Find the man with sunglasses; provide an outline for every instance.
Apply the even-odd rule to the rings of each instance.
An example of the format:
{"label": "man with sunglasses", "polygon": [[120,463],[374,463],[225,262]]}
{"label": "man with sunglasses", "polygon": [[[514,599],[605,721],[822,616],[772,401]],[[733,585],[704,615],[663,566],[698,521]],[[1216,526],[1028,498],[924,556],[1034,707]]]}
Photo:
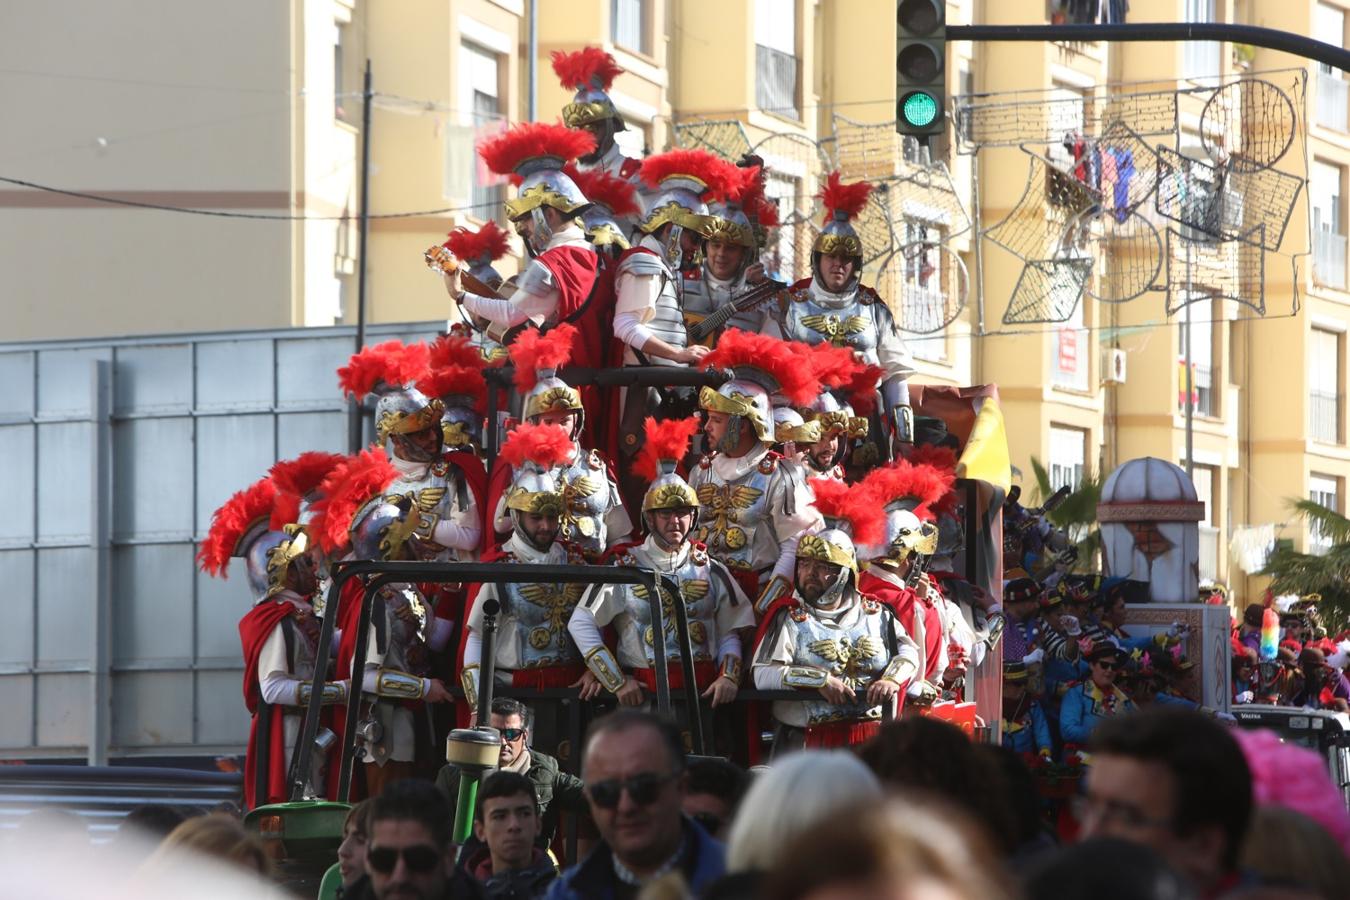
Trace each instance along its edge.
{"label": "man with sunglasses", "polygon": [[389,785],[374,802],[365,859],[368,876],[354,885],[348,896],[355,900],[474,900],[480,896],[476,886],[455,864],[456,849],[451,839],[451,825],[455,811],[429,781],[410,779]]}
{"label": "man with sunglasses", "polygon": [[1113,643],[1105,641],[1094,645],[1085,655],[1089,668],[1089,677],[1066,692],[1061,705],[1060,716],[1061,735],[1066,745],[1084,745],[1094,730],[1103,720],[1134,711],[1136,707],[1125,692],[1115,683],[1125,660],[1125,652]]}
{"label": "man with sunglasses", "polygon": [[[494,697],[490,711],[490,725],[501,733],[501,747],[499,755],[499,771],[516,773],[525,777],[532,783],[540,826],[536,842],[540,848],[547,847],[556,835],[561,811],[577,812],[586,809],[582,781],[574,775],[561,771],[557,759],[529,746],[531,710],[517,700],[505,697]],[[437,774],[436,785],[454,806],[457,801],[460,771],[456,765],[446,764]]]}
{"label": "man with sunglasses", "polygon": [[565,871],[551,887],[546,900],[630,900],[637,897],[645,885],[673,872],[682,876],[690,895],[696,895],[725,872],[724,847],[682,813],[681,806],[688,782],[682,738],[673,724],[646,713],[623,709],[596,721],[591,729],[583,758],[583,775],[593,818],[603,841],[577,865]]}

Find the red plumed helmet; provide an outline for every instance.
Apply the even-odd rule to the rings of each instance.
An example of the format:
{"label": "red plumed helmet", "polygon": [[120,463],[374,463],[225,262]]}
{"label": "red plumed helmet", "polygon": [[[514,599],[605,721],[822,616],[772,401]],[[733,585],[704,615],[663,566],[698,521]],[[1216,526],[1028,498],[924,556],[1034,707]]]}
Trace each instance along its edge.
{"label": "red plumed helmet", "polygon": [[951,448],[928,444],[921,444],[914,447],[908,458],[911,465],[927,465],[936,469],[952,479],[953,489],[948,490],[946,494],[930,506],[935,515],[955,515],[958,507],[958,498],[954,486],[957,455]]}
{"label": "red plumed helmet", "polygon": [[486,411],[487,389],[481,365],[475,366],[452,365],[432,370],[429,374],[417,382],[417,389],[429,397],[445,398],[452,396],[461,396],[471,398],[475,412],[482,413]]}
{"label": "red plumed helmet", "polygon": [[743,182],[740,193],[739,200],[742,209],[751,221],[763,228],[779,227],[780,218],[777,204],[767,198],[764,192],[765,181],[762,167],[754,166],[749,169],[754,174]]}
{"label": "red plumed helmet", "polygon": [[846,185],[842,183],[840,174],[837,170],[829,173],[826,183],[819,196],[826,210],[825,223],[841,218],[852,220],[862,211],[866,204],[872,189],[871,183],[862,181]]}
{"label": "red plumed helmet", "polygon": [[440,335],[432,344],[429,351],[429,367],[434,370],[454,366],[459,366],[482,369],[486,364],[482,354],[469,338],[458,334]]}
{"label": "red plumed helmet", "polygon": [[459,259],[467,261],[476,261],[483,257],[490,261],[496,261],[509,253],[509,245],[507,233],[497,225],[495,221],[489,220],[475,232],[461,225],[448,233],[448,240],[443,244]]}
{"label": "red plumed helmet", "polygon": [[653,189],[669,178],[688,178],[696,180],[705,186],[704,195],[714,197],[726,197],[741,180],[740,170],[726,161],[705,150],[695,149],[677,149],[649,157],[641,164],[640,175],[643,182]]}
{"label": "red plumed helmet", "polygon": [[314,504],[314,516],[309,526],[320,548],[331,555],[346,547],[349,541],[349,531],[355,514],[370,499],[383,491],[396,480],[399,474],[381,449],[368,448],[335,468],[320,486],[322,497]]}
{"label": "red plumed helmet", "polygon": [[301,512],[302,499],[300,495],[283,491],[278,491],[269,520],[269,530],[280,531],[285,525],[297,523]]}
{"label": "red plumed helmet", "polygon": [[322,482],[335,467],[347,459],[346,455],[321,451],[308,451],[293,459],[279,461],[273,465],[269,471],[269,475],[279,491],[295,495],[301,498],[317,490]]}
{"label": "red plumed helmet", "polygon": [[608,91],[612,85],[614,78],[625,71],[616,62],[613,56],[599,47],[589,46],[576,51],[554,51],[551,55],[552,66],[563,87],[575,90],[589,88]]}
{"label": "red plumed helmet", "polygon": [[573,181],[588,200],[597,205],[605,207],[617,217],[636,216],[641,212],[636,189],[630,181],[610,174],[602,169],[598,168],[583,172],[570,162],[564,169],[564,173]]}
{"label": "red plumed helmet", "polygon": [[545,470],[570,461],[574,450],[573,441],[566,430],[557,425],[527,423],[518,425],[507,437],[500,449],[500,456],[518,470],[528,461]]}
{"label": "red plumed helmet", "polygon": [[714,350],[703,358],[700,365],[702,369],[754,369],[766,375],[777,385],[777,392],[783,395],[791,404],[799,406],[808,404],[820,391],[820,385],[810,366],[803,362],[809,358],[810,348],[803,344],[730,328],[719,340]]}
{"label": "red plumed helmet", "polygon": [[561,323],[545,333],[533,328],[521,332],[507,349],[515,367],[514,382],[520,392],[527,392],[534,387],[538,380],[538,370],[559,369],[570,360],[577,331],[575,327],[566,323]]}
{"label": "red plumed helmet", "polygon": [[430,348],[423,342],[406,345],[396,339],[376,345],[363,348],[351,357],[346,365],[338,370],[338,384],[346,395],[359,398],[371,393],[381,384],[396,388],[408,383],[416,381],[424,375],[429,366]]}
{"label": "red plumed helmet", "polygon": [[277,488],[270,478],[265,477],[231,496],[213,515],[211,525],[197,555],[197,562],[202,571],[216,577],[227,577],[228,560],[237,553],[240,539],[258,522],[270,520],[277,495]]}
{"label": "red plumed helmet", "polygon": [[880,544],[885,539],[885,516],[883,505],[862,485],[849,485],[834,479],[817,478],[808,480],[814,495],[813,504],[826,519],[840,520],[845,523],[855,544],[873,546]]}
{"label": "red plumed helmet", "polygon": [[687,454],[690,440],[701,429],[698,417],[660,421],[648,416],[644,421],[645,442],[634,462],[633,473],[650,481],[662,474],[660,463],[677,463]]}
{"label": "red plumed helmet", "polygon": [[953,487],[955,475],[926,464],[915,465],[902,459],[873,470],[861,482],[883,507],[904,499],[915,500],[917,505],[911,511],[921,520],[933,520],[935,516],[933,509]]}
{"label": "red plumed helmet", "polygon": [[484,141],[478,148],[478,153],[490,170],[501,175],[509,175],[527,161],[542,158],[555,159],[559,169],[566,162],[593,152],[596,146],[595,138],[587,131],[570,128],[561,123],[528,122],[519,124],[499,135]]}

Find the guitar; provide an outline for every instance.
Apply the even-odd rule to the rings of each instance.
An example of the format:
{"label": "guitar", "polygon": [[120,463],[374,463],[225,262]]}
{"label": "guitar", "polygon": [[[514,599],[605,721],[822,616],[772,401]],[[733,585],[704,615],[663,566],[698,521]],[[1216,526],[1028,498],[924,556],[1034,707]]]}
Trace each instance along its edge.
{"label": "guitar", "polygon": [[789,287],[788,283],[771,280],[767,280],[730,299],[727,303],[710,313],[704,314],[689,312],[684,312],[684,318],[691,343],[710,345],[711,341],[732,317],[739,313],[754,309],[780,294]]}
{"label": "guitar", "polygon": [[[471,274],[461,261],[447,248],[441,245],[436,245],[424,251],[424,258],[428,267],[440,274],[459,273],[461,284],[464,289],[480,296],[501,299],[508,299]],[[508,329],[471,314],[461,306],[460,311],[475,329],[498,343],[502,343]]]}

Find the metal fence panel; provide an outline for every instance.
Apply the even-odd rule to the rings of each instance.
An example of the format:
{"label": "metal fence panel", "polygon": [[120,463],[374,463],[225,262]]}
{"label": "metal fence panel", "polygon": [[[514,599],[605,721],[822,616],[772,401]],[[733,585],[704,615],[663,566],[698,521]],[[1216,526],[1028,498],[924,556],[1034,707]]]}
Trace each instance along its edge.
{"label": "metal fence panel", "polygon": [[18,352],[16,353],[0,353],[0,383],[6,384],[6,390],[0,393],[0,421],[30,419],[34,413],[34,354],[30,352]]}
{"label": "metal fence panel", "polygon": [[277,433],[277,454],[280,459],[290,458],[309,450],[323,450],[333,452],[345,452],[347,440],[347,414],[343,412],[310,412],[289,414],[279,417]]}
{"label": "metal fence panel", "polygon": [[37,553],[37,663],[39,667],[88,668],[92,637],[90,614],[89,586],[92,576],[92,552],[87,546],[40,549]]}
{"label": "metal fence panel", "polygon": [[[34,662],[36,610],[32,589],[34,581],[34,550],[0,550],[0,583],[6,587],[6,597],[3,627],[0,627],[0,673],[29,670]],[[9,706],[0,699],[0,710],[8,710]],[[7,680],[0,676],[0,685]],[[0,728],[0,733],[6,732],[8,728]],[[5,697],[4,692],[0,690],[0,697]]]}
{"label": "metal fence panel", "polygon": [[118,699],[113,709],[111,736],[115,745],[125,747],[161,747],[166,749],[189,746],[194,742],[193,724],[194,702],[193,679],[178,672],[131,672],[114,675],[112,694]]}
{"label": "metal fence panel", "polygon": [[35,497],[33,488],[36,476],[34,449],[35,426],[24,424],[0,426],[0,459],[4,460],[5,476],[0,479],[0,508],[6,511],[0,518],[0,547],[27,546],[35,540]]}
{"label": "metal fence panel", "polygon": [[[38,464],[38,542],[48,544],[89,543],[90,517],[92,428],[86,421],[39,424],[37,442]],[[89,370],[85,367],[85,392],[88,393]]]}
{"label": "metal fence panel", "polygon": [[335,372],[351,354],[351,342],[345,338],[279,340],[276,344],[276,365],[279,376],[276,388],[277,407],[291,409],[333,408],[341,400]]}
{"label": "metal fence panel", "polygon": [[33,730],[34,708],[34,678],[27,674],[12,674],[0,678],[0,706],[7,721],[6,727],[0,729],[0,749],[22,749],[31,745],[34,739]]}
{"label": "metal fence panel", "polygon": [[189,543],[176,544],[143,544],[117,547],[113,552],[113,662],[115,666],[176,661],[179,666],[188,667],[195,655],[194,610],[192,602],[193,580],[193,546]]}
{"label": "metal fence panel", "polygon": [[134,419],[117,422],[113,429],[114,489],[121,499],[113,505],[113,541],[146,540],[192,540],[194,527],[192,502],[194,481],[193,420],[187,417]]}
{"label": "metal fence panel", "polygon": [[211,513],[234,493],[261,477],[275,460],[274,445],[274,418],[269,415],[242,415],[201,418],[197,423],[196,464],[198,474],[210,473],[209,479],[199,479],[197,495],[197,535],[204,535],[209,528]]}
{"label": "metal fence panel", "polygon": [[87,746],[90,699],[88,675],[80,674],[46,674],[37,676],[35,712],[37,747],[65,748]]}
{"label": "metal fence panel", "polygon": [[243,560],[232,560],[227,572],[228,579],[215,579],[197,571],[194,576],[196,587],[196,646],[198,663],[237,665],[242,668],[241,652],[237,626],[240,619],[251,607]]}
{"label": "metal fence panel", "polygon": [[176,412],[184,415],[192,410],[192,380],[184,376],[192,370],[192,347],[188,343],[157,346],[136,346],[116,349],[115,359],[117,376],[114,381],[113,410],[115,415]]}
{"label": "metal fence panel", "polygon": [[197,348],[195,380],[197,410],[203,412],[230,410],[269,410],[272,406],[274,394],[273,342],[269,340],[203,342]]}
{"label": "metal fence panel", "polygon": [[37,412],[40,419],[62,419],[88,417],[91,413],[90,390],[90,362],[99,359],[106,360],[112,358],[112,347],[83,348],[44,351],[38,354],[37,375]]}
{"label": "metal fence panel", "polygon": [[205,746],[242,747],[249,733],[250,718],[243,704],[241,690],[241,671],[202,671],[197,673],[195,698],[196,718],[196,743]]}

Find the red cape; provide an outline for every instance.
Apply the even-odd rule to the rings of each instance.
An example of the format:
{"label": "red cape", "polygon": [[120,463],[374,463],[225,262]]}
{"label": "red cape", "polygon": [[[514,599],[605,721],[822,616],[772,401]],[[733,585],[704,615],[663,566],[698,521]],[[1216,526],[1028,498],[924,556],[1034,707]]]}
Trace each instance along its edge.
{"label": "red cape", "polygon": [[[476,506],[482,510],[488,490],[488,480],[487,473],[483,460],[473,452],[457,450],[444,453],[445,460],[455,466],[463,476],[466,485]],[[490,543],[485,533],[480,539],[479,550]]]}
{"label": "red cape", "polygon": [[[608,458],[617,460],[621,454],[620,420],[624,411],[618,404],[619,391],[615,390],[613,394],[613,414],[608,416],[600,433],[598,446],[602,448]],[[608,366],[612,368],[624,368],[625,343],[611,336],[607,343],[608,351]],[[634,254],[643,253],[659,257],[657,253],[647,248],[635,246],[623,251],[614,264],[615,271],[625,259]],[[612,286],[611,290],[616,301],[617,297],[616,287]]]}
{"label": "red cape", "polygon": [[864,571],[859,578],[859,591],[873,597],[891,608],[909,635],[915,634],[914,622],[917,611],[922,610],[924,626],[924,653],[925,661],[924,678],[931,681],[939,665],[942,647],[941,612],[934,606],[923,603],[911,589],[898,587],[871,573]]}
{"label": "red cape", "polygon": [[[612,272],[604,264],[602,257],[589,247],[563,246],[547,250],[535,259],[553,274],[559,293],[557,320],[576,324],[578,335],[572,354],[572,364],[579,367],[597,369],[606,368],[608,348],[612,340],[612,326],[614,307]],[[579,388],[586,414],[583,443],[597,447],[597,436],[603,432],[603,424],[609,417],[607,395],[594,385]]]}
{"label": "red cape", "polygon": [[258,662],[264,645],[272,632],[292,611],[292,604],[266,601],[252,608],[238,623],[244,661],[243,694],[245,705],[252,717],[252,722],[246,756],[244,776],[245,804],[248,810],[266,803],[283,802],[288,798],[287,783],[287,759],[285,754],[284,709],[280,706],[273,706],[265,713],[271,718],[268,745],[265,749],[268,761],[267,797],[257,798],[255,789],[259,750],[257,746],[258,708],[261,701],[261,690],[257,675]]}

